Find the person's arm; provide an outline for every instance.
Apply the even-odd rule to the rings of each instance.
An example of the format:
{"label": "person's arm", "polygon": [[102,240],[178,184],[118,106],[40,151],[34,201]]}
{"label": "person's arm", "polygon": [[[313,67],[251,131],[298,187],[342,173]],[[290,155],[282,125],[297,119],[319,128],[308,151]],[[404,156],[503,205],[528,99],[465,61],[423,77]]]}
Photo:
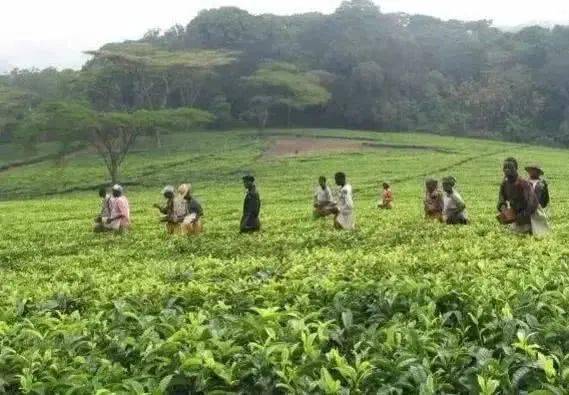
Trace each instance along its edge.
{"label": "person's arm", "polygon": [[497,207],[497,211],[500,212],[504,210],[507,206],[507,202],[505,194],[505,184],[503,181],[502,183],[499,190],[499,194]]}
{"label": "person's arm", "polygon": [[525,209],[521,213],[521,217],[529,217],[534,214],[539,206],[539,202],[536,195],[531,186],[527,181],[522,184],[522,191],[524,200],[526,204]]}
{"label": "person's arm", "polygon": [[203,215],[203,209],[200,203],[194,200],[193,199],[190,209],[190,214],[196,214],[196,216],[192,221],[192,223],[196,223]]}
{"label": "person's arm", "polygon": [[354,204],[352,192],[350,190],[347,194],[346,192],[346,207],[348,210],[352,210],[354,208]]}
{"label": "person's arm", "polygon": [[255,217],[259,216],[260,210],[260,205],[261,205],[260,201],[260,197],[258,193],[254,193],[252,197],[251,210],[251,214]]}
{"label": "person's arm", "polygon": [[543,196],[542,196],[544,207],[546,207],[548,206],[550,201],[550,197],[549,193],[548,184],[546,180],[542,180],[541,185],[542,183],[542,192]]}
{"label": "person's arm", "polygon": [[456,213],[460,213],[464,211],[466,209],[466,205],[461,195],[456,192],[454,192],[453,195],[453,200],[455,201],[456,207]]}
{"label": "person's arm", "polygon": [[168,206],[163,207],[158,204],[154,204],[153,207],[157,208],[160,212],[161,213],[165,215],[168,214]]}
{"label": "person's arm", "polygon": [[535,187],[535,192],[538,202],[543,206],[541,207],[545,207],[548,205],[549,201],[549,194],[548,187],[546,181],[542,180],[539,180]]}

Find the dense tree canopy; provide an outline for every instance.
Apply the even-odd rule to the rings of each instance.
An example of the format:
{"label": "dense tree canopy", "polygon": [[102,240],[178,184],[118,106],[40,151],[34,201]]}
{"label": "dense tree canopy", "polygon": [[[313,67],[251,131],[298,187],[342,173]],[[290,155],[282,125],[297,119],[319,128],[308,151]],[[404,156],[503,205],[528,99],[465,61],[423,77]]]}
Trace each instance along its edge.
{"label": "dense tree canopy", "polygon": [[28,141],[46,134],[51,134],[51,138],[63,144],[63,149],[67,149],[74,142],[90,144],[103,160],[108,170],[111,183],[119,182],[119,173],[120,167],[139,136],[161,128],[171,128],[184,129],[199,125],[204,125],[212,121],[211,115],[207,112],[190,108],[181,108],[169,110],[139,110],[131,113],[123,112],[97,112],[82,104],[74,102],[46,102],[28,116],[17,131],[18,136]]}
{"label": "dense tree canopy", "polygon": [[193,106],[216,114],[215,127],[227,127],[249,123],[253,125],[345,127],[384,130],[418,130],[461,135],[477,135],[554,144],[569,142],[569,27],[558,26],[552,29],[529,27],[515,33],[507,33],[493,27],[491,21],[466,22],[441,20],[423,15],[385,14],[370,0],[343,1],[332,15],[314,13],[292,16],[254,15],[232,6],[203,11],[186,26],[176,25],[164,32],[150,30],[140,41],[110,44],[90,53],[93,57],[81,72],[48,70],[42,71],[18,71],[0,79],[0,85],[35,95],[42,100],[86,100],[94,110],[106,112],[173,109]]}

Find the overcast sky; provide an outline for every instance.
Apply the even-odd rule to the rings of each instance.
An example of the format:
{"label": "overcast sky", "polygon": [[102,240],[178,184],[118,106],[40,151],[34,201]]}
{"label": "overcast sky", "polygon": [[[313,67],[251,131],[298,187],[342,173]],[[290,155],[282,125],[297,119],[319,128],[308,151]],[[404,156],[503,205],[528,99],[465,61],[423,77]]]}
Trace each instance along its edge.
{"label": "overcast sky", "polygon": [[[10,67],[28,68],[33,66],[41,68],[50,66],[78,68],[85,60],[82,50],[95,49],[108,42],[139,38],[149,29],[155,27],[166,28],[178,23],[185,25],[202,9],[231,5],[243,8],[253,13],[293,14],[314,11],[330,13],[339,5],[340,0],[120,0],[100,0],[92,1],[70,0],[0,0],[3,4],[0,9],[0,72]],[[569,23],[569,0],[545,0],[537,1],[503,0],[376,0],[384,13],[397,11],[431,15],[446,19],[461,19],[465,20],[492,19],[499,26],[513,26],[529,23],[542,22]]]}

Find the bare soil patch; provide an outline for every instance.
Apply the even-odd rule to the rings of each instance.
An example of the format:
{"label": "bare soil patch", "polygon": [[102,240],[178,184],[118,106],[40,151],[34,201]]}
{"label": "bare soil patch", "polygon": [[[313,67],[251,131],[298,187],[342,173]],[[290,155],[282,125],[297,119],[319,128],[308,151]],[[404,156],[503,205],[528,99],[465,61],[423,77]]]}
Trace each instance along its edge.
{"label": "bare soil patch", "polygon": [[296,138],[292,137],[290,138],[273,138],[268,141],[264,153],[265,157],[272,157],[289,156],[302,155],[326,152],[352,152],[364,149],[364,141],[359,141],[328,138],[310,138],[304,137]]}
{"label": "bare soil patch", "polygon": [[267,140],[266,147],[262,156],[268,157],[299,156],[318,153],[335,152],[353,152],[374,149],[400,149],[437,152],[442,153],[452,153],[452,151],[444,148],[415,145],[396,144],[384,143],[366,139],[358,138],[339,138],[319,136],[315,137],[309,137],[295,136],[285,137],[273,136]]}

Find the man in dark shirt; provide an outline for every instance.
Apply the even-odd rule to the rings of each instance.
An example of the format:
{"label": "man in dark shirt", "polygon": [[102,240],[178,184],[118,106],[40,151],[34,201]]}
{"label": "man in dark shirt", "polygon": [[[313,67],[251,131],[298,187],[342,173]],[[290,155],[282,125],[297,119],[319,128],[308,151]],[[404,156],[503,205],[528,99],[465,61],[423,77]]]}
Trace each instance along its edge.
{"label": "man in dark shirt", "polygon": [[243,215],[241,220],[240,229],[241,233],[249,233],[259,231],[261,226],[259,218],[261,203],[260,198],[255,185],[255,180],[253,176],[245,176],[242,180],[247,191],[244,202],[243,209]]}
{"label": "man in dark shirt", "polygon": [[497,208],[500,213],[509,208],[515,213],[515,221],[512,225],[513,230],[520,233],[532,233],[532,228],[531,219],[537,212],[539,205],[537,198],[530,183],[519,176],[518,171],[518,164],[515,158],[509,158],[504,161],[503,170],[505,178],[501,185],[499,195],[498,206]]}

